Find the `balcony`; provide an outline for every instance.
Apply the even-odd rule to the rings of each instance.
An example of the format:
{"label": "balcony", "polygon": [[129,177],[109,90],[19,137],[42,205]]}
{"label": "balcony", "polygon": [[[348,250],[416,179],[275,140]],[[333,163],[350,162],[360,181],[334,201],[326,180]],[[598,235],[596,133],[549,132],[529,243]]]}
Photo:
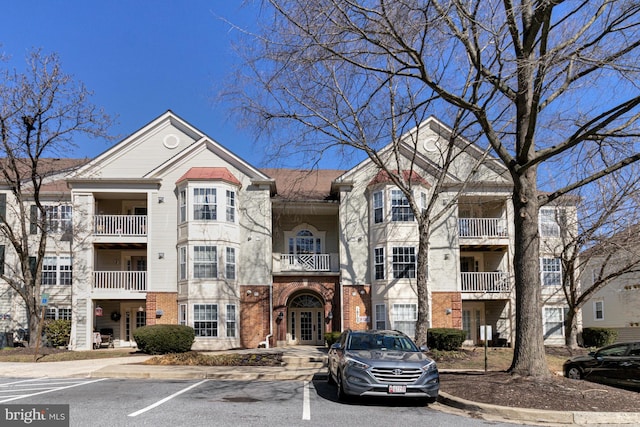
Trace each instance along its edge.
{"label": "balcony", "polygon": [[147,236],[147,215],[94,215],[94,222],[93,233],[97,236]]}
{"label": "balcony", "polygon": [[463,272],[461,274],[462,292],[491,293],[501,293],[510,292],[511,288],[507,274],[503,272]]}
{"label": "balcony", "polygon": [[459,237],[462,238],[478,239],[491,238],[504,238],[508,237],[506,220],[500,218],[459,218]]}
{"label": "balcony", "polygon": [[116,291],[135,292],[146,292],[147,288],[147,271],[93,271],[93,277],[92,290],[99,292],[112,292]]}
{"label": "balcony", "polygon": [[331,271],[331,259],[330,254],[281,254],[280,257],[281,262],[280,265],[280,271],[285,272],[301,271],[308,272],[327,272]]}

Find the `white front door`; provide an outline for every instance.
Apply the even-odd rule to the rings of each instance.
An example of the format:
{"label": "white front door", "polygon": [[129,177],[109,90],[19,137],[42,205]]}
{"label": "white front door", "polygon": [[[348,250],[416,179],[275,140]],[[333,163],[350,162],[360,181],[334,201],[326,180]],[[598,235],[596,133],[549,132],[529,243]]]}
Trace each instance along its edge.
{"label": "white front door", "polygon": [[464,345],[475,345],[479,343],[480,337],[480,326],[484,324],[484,303],[463,303],[462,312],[462,316],[463,330],[467,333]]}
{"label": "white front door", "polygon": [[[122,338],[120,346],[136,346],[135,340],[133,336],[136,329],[146,325],[146,310],[143,304],[139,304],[134,306],[127,306],[123,311],[123,315],[121,319],[121,336]],[[143,310],[139,310],[142,306]]]}
{"label": "white front door", "polygon": [[291,334],[291,338],[298,344],[303,345],[324,345],[324,310],[321,308],[296,308],[289,311],[289,323],[288,328]]}

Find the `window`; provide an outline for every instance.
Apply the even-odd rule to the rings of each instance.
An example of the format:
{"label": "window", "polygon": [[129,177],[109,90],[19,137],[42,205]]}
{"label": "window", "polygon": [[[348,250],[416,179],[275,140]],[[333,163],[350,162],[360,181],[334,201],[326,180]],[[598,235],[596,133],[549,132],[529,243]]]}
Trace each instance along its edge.
{"label": "window", "polygon": [[5,272],[5,245],[0,245],[0,274],[4,274]]}
{"label": "window", "polygon": [[393,328],[402,332],[411,337],[415,336],[415,326],[417,319],[417,304],[393,304]]}
{"label": "window", "polygon": [[415,248],[411,247],[393,247],[393,278],[416,278],[416,263]]}
{"label": "window", "polygon": [[399,190],[391,190],[391,197],[392,221],[414,221],[414,215],[409,204],[409,202],[405,195]]}
{"label": "window", "polygon": [[603,303],[603,301],[594,301],[594,319],[597,320],[604,320]]}
{"label": "window", "polygon": [[214,246],[194,246],[194,259],[193,270],[194,278],[217,278],[217,248]]}
{"label": "window", "polygon": [[182,325],[187,325],[187,308],[186,304],[180,304],[179,307],[179,324]]}
{"label": "window", "polygon": [[45,320],[71,320],[71,315],[72,311],[71,308],[63,308],[47,307],[45,314]]}
{"label": "window", "polygon": [[226,193],[226,221],[229,222],[235,222],[235,192],[233,191],[227,190]]}
{"label": "window", "polygon": [[561,263],[560,258],[541,258],[541,270],[542,278],[541,278],[543,286],[562,286],[562,280]]}
{"label": "window", "polygon": [[386,328],[386,308],[384,304],[376,304],[375,307],[375,328],[379,330],[387,329]]}
{"label": "window", "polygon": [[187,218],[186,203],[186,190],[185,189],[181,190],[180,189],[179,198],[179,222],[182,223],[186,222]]}
{"label": "window", "polygon": [[560,237],[560,228],[558,220],[559,211],[553,208],[541,208],[539,212],[539,223],[540,233],[541,237]]}
{"label": "window", "polygon": [[72,262],[70,257],[45,257],[43,261],[41,279],[41,285],[72,285]]}
{"label": "window", "polygon": [[236,278],[236,267],[235,252],[235,248],[231,248],[227,247],[226,250],[225,274],[226,279],[235,280]]}
{"label": "window", "polygon": [[374,223],[377,224],[383,222],[384,213],[383,208],[383,195],[382,191],[378,191],[373,193],[373,201]]}
{"label": "window", "polygon": [[384,248],[374,248],[374,262],[375,276],[375,280],[381,280],[385,279],[385,265]]}
{"label": "window", "polygon": [[179,247],[179,279],[182,280],[186,280],[187,278],[187,248],[183,246],[184,247]]}
{"label": "window", "polygon": [[307,230],[302,230],[297,233],[295,238],[289,238],[289,254],[310,254],[321,253],[321,239],[315,237],[311,231]]}
{"label": "window", "polygon": [[195,304],[193,314],[195,335],[199,337],[218,337],[218,320],[217,305],[213,304]]}
{"label": "window", "polygon": [[426,211],[428,206],[427,203],[427,193],[423,192],[421,192],[420,195],[421,207],[422,213],[423,215]]}
{"label": "window", "polygon": [[543,315],[544,329],[544,338],[555,337],[563,337],[564,335],[563,327],[564,321],[564,312],[563,308],[559,307],[545,307]]}
{"label": "window", "polygon": [[193,194],[194,194],[193,206],[194,212],[194,220],[216,220],[217,218],[216,189],[212,188],[194,188]]}
{"label": "window", "polygon": [[226,318],[226,337],[236,337],[236,305],[227,305],[226,308],[227,317]]}
{"label": "window", "polygon": [[[63,233],[72,230],[72,207],[69,205],[57,205],[55,206],[44,206],[46,218],[46,225],[49,232],[56,233]],[[41,217],[41,213],[36,205],[30,205],[30,234],[37,234],[38,230],[38,222]]]}
{"label": "window", "polygon": [[6,194],[4,193],[0,193],[0,221],[4,221],[6,217]]}

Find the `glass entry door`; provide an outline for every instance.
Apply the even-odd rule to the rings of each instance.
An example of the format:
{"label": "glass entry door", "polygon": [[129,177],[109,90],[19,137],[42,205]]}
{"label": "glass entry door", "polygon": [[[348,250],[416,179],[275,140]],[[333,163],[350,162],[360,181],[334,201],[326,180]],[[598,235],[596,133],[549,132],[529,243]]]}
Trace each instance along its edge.
{"label": "glass entry door", "polygon": [[319,299],[311,295],[301,295],[293,299],[289,307],[288,326],[288,331],[291,337],[291,340],[300,345],[324,345],[324,307]]}

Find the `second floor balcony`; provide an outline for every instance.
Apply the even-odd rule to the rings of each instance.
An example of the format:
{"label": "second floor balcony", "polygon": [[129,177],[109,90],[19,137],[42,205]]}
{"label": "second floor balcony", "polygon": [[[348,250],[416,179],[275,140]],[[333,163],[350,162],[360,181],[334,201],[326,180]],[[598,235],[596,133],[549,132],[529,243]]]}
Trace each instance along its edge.
{"label": "second floor balcony", "polygon": [[510,292],[511,288],[507,273],[503,272],[463,272],[461,274],[462,292],[487,293],[506,293]]}
{"label": "second floor balcony", "polygon": [[147,235],[147,215],[95,215],[93,223],[93,234],[97,236],[131,236],[142,237]]}
{"label": "second floor balcony", "polygon": [[94,271],[93,274],[92,291],[97,292],[146,292],[147,288],[147,271]]}
{"label": "second floor balcony", "polygon": [[335,272],[339,271],[339,267],[337,264],[337,253],[333,256],[330,254],[274,254],[274,272]]}
{"label": "second floor balcony", "polygon": [[501,218],[461,218],[458,220],[459,232],[459,237],[462,238],[474,239],[495,238],[504,238],[508,237],[507,228],[507,224],[505,220]]}

